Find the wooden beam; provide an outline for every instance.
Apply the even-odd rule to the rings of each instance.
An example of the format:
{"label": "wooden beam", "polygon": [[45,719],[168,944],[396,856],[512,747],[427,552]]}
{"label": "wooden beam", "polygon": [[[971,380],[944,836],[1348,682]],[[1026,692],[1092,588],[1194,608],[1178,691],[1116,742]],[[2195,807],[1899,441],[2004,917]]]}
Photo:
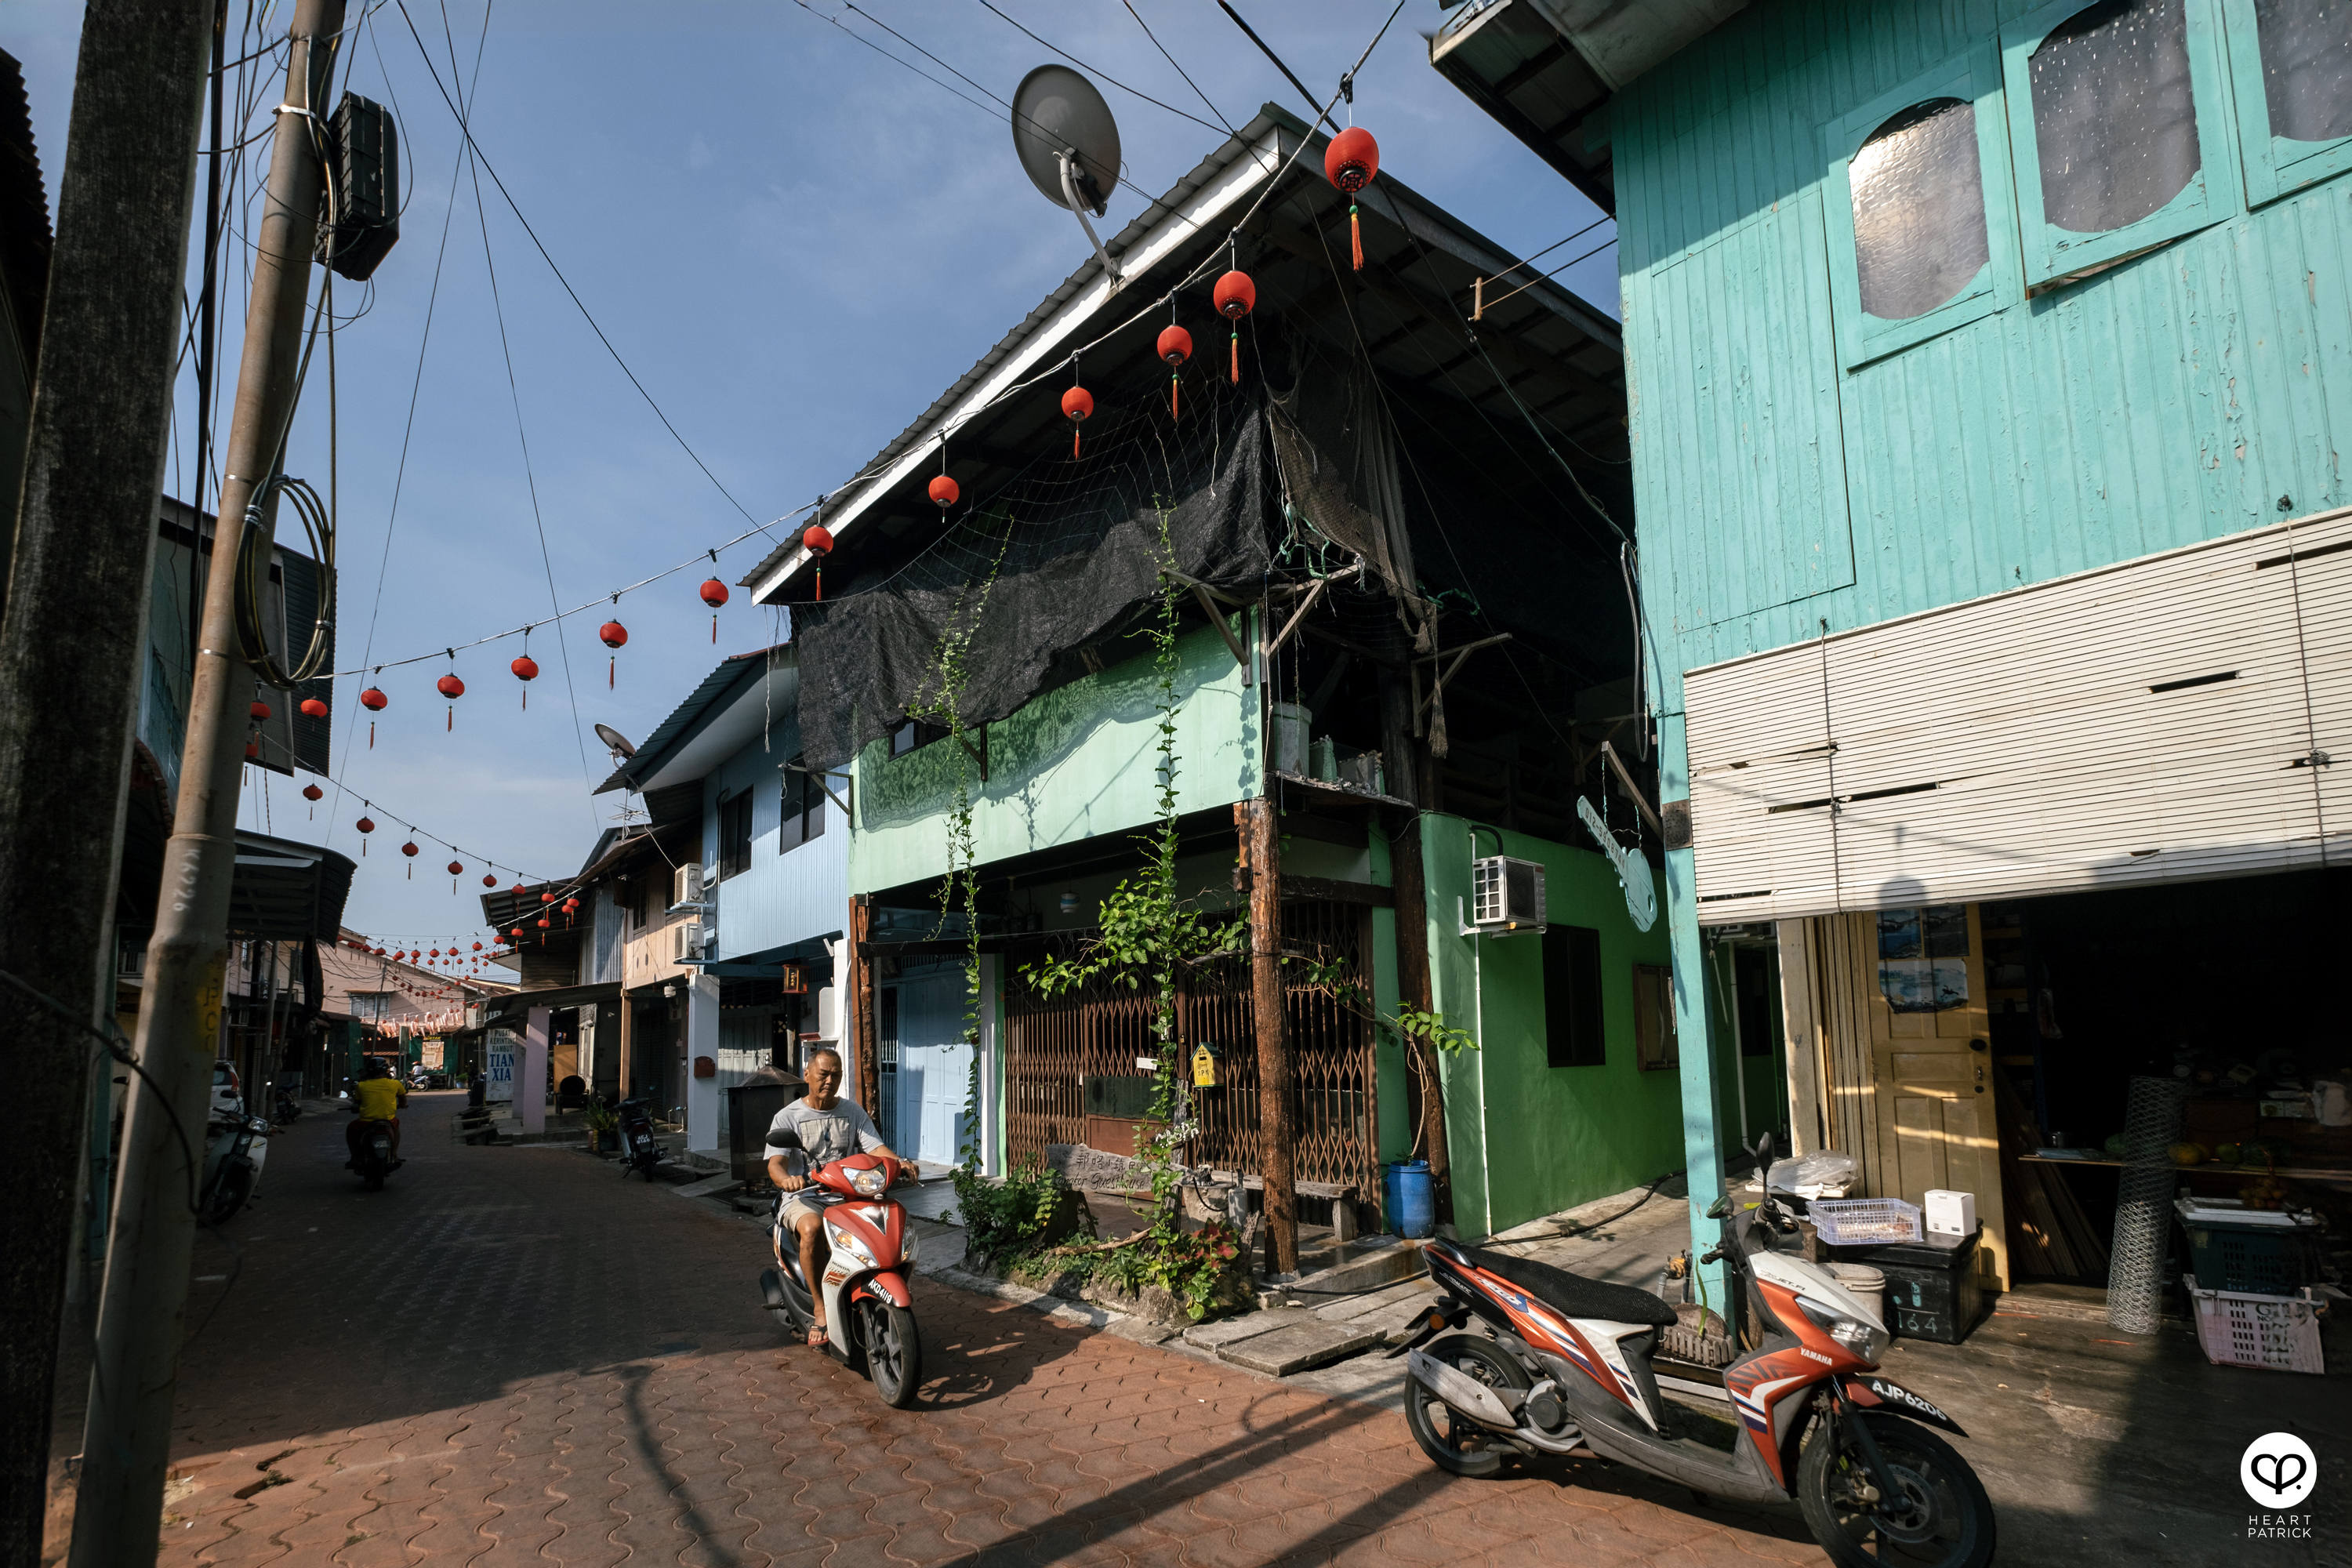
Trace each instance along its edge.
{"label": "wooden beam", "polygon": [[1271,661],[1318,601],[1328,584],[1329,578],[1316,580],[1280,632],[1266,647],[1266,657]]}
{"label": "wooden beam", "polygon": [[1265,1178],[1264,1207],[1273,1274],[1294,1277],[1298,1269],[1290,1068],[1286,1034],[1286,1001],[1281,977],[1279,824],[1273,800],[1262,796],[1235,804],[1236,825],[1241,830],[1241,860],[1248,878],[1254,1019],[1258,1071],[1261,1165]]}
{"label": "wooden beam", "polygon": [[1642,816],[1664,839],[1664,835],[1663,824],[1657,813],[1647,801],[1611,742],[1604,740],[1600,748],[1601,753],[1622,784]]}

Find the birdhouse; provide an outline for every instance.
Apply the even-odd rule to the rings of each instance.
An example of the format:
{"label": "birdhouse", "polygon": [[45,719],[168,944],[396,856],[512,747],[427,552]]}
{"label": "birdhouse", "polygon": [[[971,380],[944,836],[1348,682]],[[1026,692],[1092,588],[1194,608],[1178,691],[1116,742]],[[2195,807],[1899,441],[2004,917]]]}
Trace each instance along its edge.
{"label": "birdhouse", "polygon": [[1219,1051],[1215,1046],[1207,1042],[1200,1042],[1195,1045],[1191,1055],[1192,1079],[1194,1088],[1211,1088],[1218,1086],[1217,1065]]}

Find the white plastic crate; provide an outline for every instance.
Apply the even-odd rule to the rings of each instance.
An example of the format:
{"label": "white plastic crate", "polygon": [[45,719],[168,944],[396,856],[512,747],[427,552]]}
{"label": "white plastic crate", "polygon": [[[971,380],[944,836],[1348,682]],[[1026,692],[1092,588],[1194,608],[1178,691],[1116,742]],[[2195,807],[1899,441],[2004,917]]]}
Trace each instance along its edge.
{"label": "white plastic crate", "polygon": [[1832,1246],[1861,1246],[1916,1242],[1922,1239],[1921,1209],[1903,1200],[1891,1198],[1818,1199],[1809,1204],[1806,1215],[1815,1223],[1822,1243]]}
{"label": "white plastic crate", "polygon": [[2324,1374],[2324,1353],[2319,1323],[2322,1304],[2308,1296],[2281,1297],[2200,1289],[2194,1275],[2188,1275],[2183,1281],[2194,1303],[2200,1345],[2211,1363]]}

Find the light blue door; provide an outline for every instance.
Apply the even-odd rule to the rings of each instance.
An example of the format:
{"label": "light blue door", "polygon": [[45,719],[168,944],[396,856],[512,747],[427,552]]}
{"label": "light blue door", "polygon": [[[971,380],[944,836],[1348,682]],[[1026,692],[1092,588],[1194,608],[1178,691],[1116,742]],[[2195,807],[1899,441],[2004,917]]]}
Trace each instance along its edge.
{"label": "light blue door", "polygon": [[896,1097],[897,1152],[942,1165],[955,1162],[962,1132],[971,1060],[971,1049],[962,1042],[964,987],[961,972],[937,977],[903,980],[898,987],[898,1066]]}

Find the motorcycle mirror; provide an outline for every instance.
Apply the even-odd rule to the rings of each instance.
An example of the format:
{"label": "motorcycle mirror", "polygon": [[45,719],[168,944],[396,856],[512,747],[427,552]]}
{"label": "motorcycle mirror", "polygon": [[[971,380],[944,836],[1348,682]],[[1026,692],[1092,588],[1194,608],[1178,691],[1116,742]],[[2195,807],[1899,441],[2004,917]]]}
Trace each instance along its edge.
{"label": "motorcycle mirror", "polygon": [[1717,1198],[1706,1212],[1706,1216],[1711,1219],[1719,1220],[1728,1215],[1731,1211],[1729,1198],[1726,1196]]}
{"label": "motorcycle mirror", "polygon": [[803,1146],[795,1131],[790,1125],[772,1129],[765,1137],[766,1145],[772,1149],[782,1151],[801,1151]]}

